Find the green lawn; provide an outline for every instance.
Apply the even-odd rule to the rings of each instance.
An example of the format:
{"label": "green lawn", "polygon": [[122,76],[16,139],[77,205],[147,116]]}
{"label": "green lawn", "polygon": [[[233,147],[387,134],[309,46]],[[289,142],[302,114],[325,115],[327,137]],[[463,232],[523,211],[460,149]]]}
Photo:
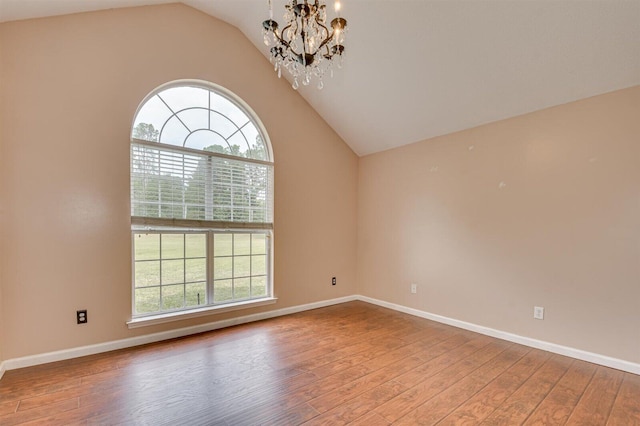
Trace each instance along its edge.
{"label": "green lawn", "polygon": [[[172,234],[144,233],[134,233],[134,253],[135,307],[136,313],[140,314],[191,307],[208,304],[206,292],[207,268],[206,256],[207,250],[207,233]],[[265,296],[267,291],[266,274],[266,235],[262,233],[244,234],[221,233],[213,235],[213,276],[214,282],[213,303],[222,303]]]}

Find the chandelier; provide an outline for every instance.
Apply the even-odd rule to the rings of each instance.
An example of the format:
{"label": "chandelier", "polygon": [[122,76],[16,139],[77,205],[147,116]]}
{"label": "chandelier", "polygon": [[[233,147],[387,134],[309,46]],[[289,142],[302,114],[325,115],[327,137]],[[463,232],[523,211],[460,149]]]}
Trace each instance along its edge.
{"label": "chandelier", "polygon": [[339,0],[335,4],[336,17],[330,22],[330,30],[326,25],[326,5],[321,3],[317,0],[291,0],[285,5],[286,11],[284,15],[285,25],[280,32],[278,22],[273,20],[273,10],[271,0],[269,0],[269,19],[263,22],[263,32],[265,45],[270,46],[270,59],[280,79],[283,67],[293,76],[292,88],[297,89],[300,82],[304,85],[309,85],[313,76],[318,79],[317,89],[323,89],[323,77],[327,72],[333,77],[333,63],[337,61],[337,66],[341,69],[343,54],[345,49],[343,44],[347,23],[345,19],[339,16],[340,6]]}

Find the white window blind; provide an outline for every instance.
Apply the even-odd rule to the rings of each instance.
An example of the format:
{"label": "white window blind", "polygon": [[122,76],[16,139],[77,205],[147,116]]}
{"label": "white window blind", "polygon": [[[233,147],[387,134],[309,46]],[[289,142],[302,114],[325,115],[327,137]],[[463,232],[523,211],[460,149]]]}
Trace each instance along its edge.
{"label": "white window blind", "polygon": [[132,217],[218,222],[228,223],[230,227],[242,222],[252,228],[271,228],[273,220],[273,163],[251,159],[234,158],[221,154],[175,147],[160,143],[134,140],[131,145],[131,211]]}

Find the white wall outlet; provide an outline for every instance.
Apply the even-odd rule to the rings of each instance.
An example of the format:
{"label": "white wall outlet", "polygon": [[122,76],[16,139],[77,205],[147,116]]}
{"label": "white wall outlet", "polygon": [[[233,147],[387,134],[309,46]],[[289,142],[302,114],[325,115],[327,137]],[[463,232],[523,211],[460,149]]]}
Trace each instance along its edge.
{"label": "white wall outlet", "polygon": [[412,282],[410,289],[410,290],[412,294],[416,294],[417,292],[417,284],[413,283]]}
{"label": "white wall outlet", "polygon": [[544,307],[542,307],[534,306],[534,319],[544,320]]}

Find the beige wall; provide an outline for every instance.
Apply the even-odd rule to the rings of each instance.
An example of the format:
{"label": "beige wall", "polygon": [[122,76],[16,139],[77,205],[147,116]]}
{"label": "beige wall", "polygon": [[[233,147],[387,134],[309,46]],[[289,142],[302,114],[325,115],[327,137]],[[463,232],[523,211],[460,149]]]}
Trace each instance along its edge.
{"label": "beige wall", "polygon": [[[359,289],[364,295],[492,328],[640,363],[640,92],[639,86],[579,101],[361,158],[359,163],[358,266]],[[532,318],[534,304],[545,307],[545,320],[541,321]],[[411,282],[419,284],[416,296],[409,292]]]}
{"label": "beige wall", "polygon": [[[5,147],[1,179],[6,190],[5,253],[0,266],[4,272],[2,315],[4,335],[2,354],[7,359],[102,342],[354,294],[356,290],[356,239],[357,157],[285,80],[278,80],[269,62],[237,29],[181,4],[116,10],[1,24],[3,84],[0,96],[0,115],[5,122],[0,138]],[[271,138],[275,159],[275,292],[280,301],[275,305],[129,331],[124,323],[130,318],[131,290],[129,195],[129,137],[131,123],[138,104],[154,88],[166,82],[186,78],[203,79],[225,86],[246,101],[259,114]],[[75,310],[88,308],[89,325],[75,325]],[[330,286],[330,276],[338,276],[338,286]]]}

